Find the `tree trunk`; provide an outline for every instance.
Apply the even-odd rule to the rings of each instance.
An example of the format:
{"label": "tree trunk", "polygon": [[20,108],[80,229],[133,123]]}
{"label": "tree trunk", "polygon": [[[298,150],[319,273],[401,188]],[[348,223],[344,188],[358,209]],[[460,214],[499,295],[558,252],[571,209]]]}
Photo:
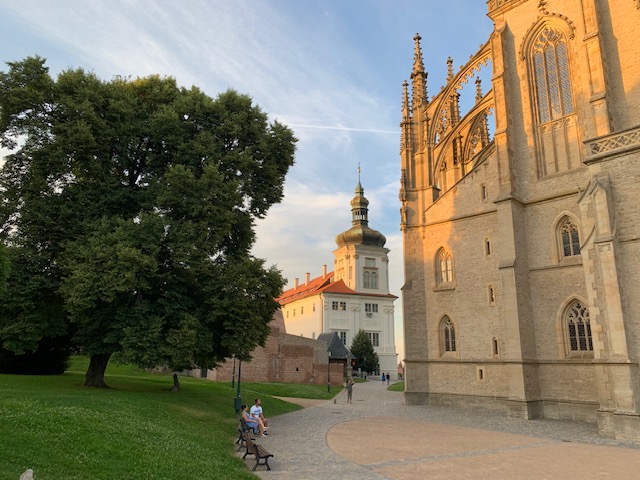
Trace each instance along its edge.
{"label": "tree trunk", "polygon": [[109,359],[112,354],[96,354],[91,357],[89,366],[85,376],[85,381],[84,385],[89,387],[104,388],[110,388],[104,381],[104,376]]}
{"label": "tree trunk", "polygon": [[174,373],[173,376],[173,380],[174,384],[172,388],[171,389],[172,392],[178,392],[180,391],[180,387],[178,377],[178,375]]}

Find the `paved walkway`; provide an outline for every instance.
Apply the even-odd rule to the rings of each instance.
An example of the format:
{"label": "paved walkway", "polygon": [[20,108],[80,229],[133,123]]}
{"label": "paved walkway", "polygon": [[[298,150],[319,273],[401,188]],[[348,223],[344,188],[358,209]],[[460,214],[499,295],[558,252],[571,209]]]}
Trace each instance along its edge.
{"label": "paved walkway", "polygon": [[[263,479],[293,480],[310,479],[317,480],[404,479],[427,478],[431,480],[484,479],[498,480],[587,479],[640,479],[640,443],[616,441],[600,438],[595,425],[568,421],[511,419],[498,412],[440,407],[404,405],[402,392],[390,392],[378,381],[355,384],[353,404],[346,404],[346,392],[337,396],[336,401],[304,402],[305,409],[273,418],[270,427],[270,435],[257,440],[276,456],[270,460],[272,471],[260,467],[257,473]],[[255,462],[248,459],[247,464],[252,468]]]}

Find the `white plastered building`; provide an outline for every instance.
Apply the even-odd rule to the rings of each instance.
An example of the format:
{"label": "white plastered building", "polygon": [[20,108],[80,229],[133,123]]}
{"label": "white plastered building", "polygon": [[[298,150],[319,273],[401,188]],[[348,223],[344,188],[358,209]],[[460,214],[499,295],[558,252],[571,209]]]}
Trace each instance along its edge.
{"label": "white plastered building", "polygon": [[306,274],[304,282],[295,279],[293,288],[286,291],[277,299],[281,306],[287,333],[315,339],[322,333],[336,332],[348,349],[359,330],[364,330],[369,337],[379,358],[380,373],[390,374],[392,379],[397,378],[397,359],[394,334],[394,302],[397,297],[389,293],[388,249],[384,247],[386,239],[382,234],[368,226],[368,201],[364,196],[364,191],[359,181],[351,204],[352,214],[352,227],[336,236],[337,248],[334,252],[334,272],[328,272],[325,264],[321,276],[311,279],[310,274]]}

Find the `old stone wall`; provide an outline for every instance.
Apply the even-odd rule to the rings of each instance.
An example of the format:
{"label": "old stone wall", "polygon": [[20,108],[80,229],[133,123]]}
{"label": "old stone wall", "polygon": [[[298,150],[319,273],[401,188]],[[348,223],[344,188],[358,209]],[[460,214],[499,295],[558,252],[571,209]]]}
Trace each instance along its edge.
{"label": "old stone wall", "polygon": [[[252,353],[252,360],[248,362],[242,362],[241,381],[295,383],[306,383],[322,385],[327,385],[327,346],[324,342],[279,332],[274,328],[264,347],[258,347]],[[234,359],[227,359],[223,364],[207,373],[207,378],[214,381],[232,381],[234,366]],[[343,364],[331,364],[331,385],[343,385]],[[235,377],[237,382],[238,361],[235,361]],[[193,371],[193,376],[199,376],[200,371]]]}

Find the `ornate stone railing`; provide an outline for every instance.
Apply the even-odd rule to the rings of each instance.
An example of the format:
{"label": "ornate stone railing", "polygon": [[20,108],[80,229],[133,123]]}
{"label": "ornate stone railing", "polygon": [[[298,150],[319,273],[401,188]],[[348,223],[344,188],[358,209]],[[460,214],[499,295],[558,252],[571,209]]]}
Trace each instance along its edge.
{"label": "ornate stone railing", "polygon": [[591,157],[600,156],[604,154],[615,153],[624,151],[630,149],[640,148],[640,126],[628,130],[604,136],[594,139],[585,141],[587,149],[587,160]]}

